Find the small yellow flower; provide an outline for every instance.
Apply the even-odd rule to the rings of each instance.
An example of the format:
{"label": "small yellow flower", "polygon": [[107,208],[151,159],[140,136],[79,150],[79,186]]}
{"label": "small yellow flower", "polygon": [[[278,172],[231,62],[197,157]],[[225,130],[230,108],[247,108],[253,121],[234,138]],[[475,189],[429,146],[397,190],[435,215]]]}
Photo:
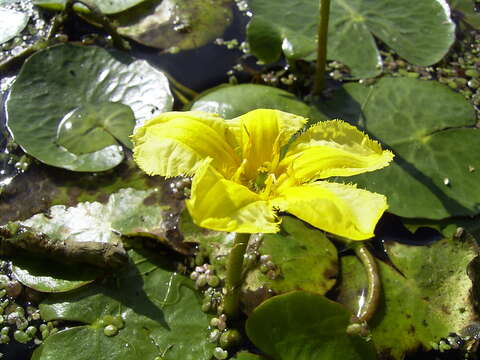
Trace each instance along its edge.
{"label": "small yellow flower", "polygon": [[276,215],[280,211],[288,212],[318,228],[340,236],[356,240],[371,238],[376,224],[387,207],[386,197],[353,186],[323,180],[333,176],[349,176],[383,168],[393,159],[393,153],[382,149],[380,145],[353,126],[339,120],[321,122],[311,127],[290,143],[292,136],[305,126],[306,118],[276,110],[258,109],[231,120],[225,120],[213,114],[198,111],[165,113],[150,120],[137,130],[133,136],[135,161],[147,174],[169,177],[182,175],[193,176],[191,197],[187,202],[187,207],[196,225],[215,230],[244,233],[276,233],[279,229],[280,218]]}

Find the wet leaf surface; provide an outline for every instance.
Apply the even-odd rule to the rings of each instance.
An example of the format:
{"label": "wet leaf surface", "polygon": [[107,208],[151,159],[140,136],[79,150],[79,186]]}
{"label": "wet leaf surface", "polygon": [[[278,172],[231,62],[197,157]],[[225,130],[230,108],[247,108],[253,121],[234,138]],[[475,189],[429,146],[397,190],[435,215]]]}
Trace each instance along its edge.
{"label": "wet leaf surface", "polygon": [[[121,243],[121,236],[146,236],[154,238],[167,244],[167,225],[164,219],[168,207],[161,203],[161,192],[157,189],[145,190],[123,189],[111,195],[106,204],[85,202],[69,208],[61,205],[53,206],[47,214],[38,214],[27,220],[20,222],[21,225],[29,227],[33,232],[46,235],[51,241],[64,243],[93,241],[94,242]],[[66,266],[64,272],[62,265],[57,264],[53,266],[50,260],[38,260],[30,260],[14,261],[13,272],[23,284],[40,291],[57,292],[66,291],[85,284],[95,279],[101,272],[92,270],[88,268],[79,272],[75,276],[70,266]]]}
{"label": "wet leaf surface", "polygon": [[[191,280],[175,272],[165,260],[145,256],[130,250],[131,263],[129,267],[107,278],[101,284],[93,284],[73,292],[52,296],[40,305],[42,318],[50,320],[59,319],[80,322],[86,325],[71,327],[47,338],[43,345],[34,352],[32,360],[83,359],[114,360],[123,359],[154,359],[157,355],[166,360],[209,360],[214,346],[207,341],[208,333],[209,316],[200,310],[201,302]],[[112,336],[105,336],[106,325],[113,325],[116,334]]]}
{"label": "wet leaf surface", "polygon": [[[419,65],[430,65],[439,61],[448,51],[454,40],[454,25],[450,18],[449,10],[445,3],[434,0],[417,1],[413,0],[400,1],[392,0],[380,0],[374,1],[360,0],[348,1],[332,1],[330,11],[328,53],[328,58],[340,61],[350,67],[353,77],[372,77],[380,73],[382,64],[374,36],[379,38],[409,62]],[[284,0],[273,2],[266,0],[253,0],[249,2],[254,15],[252,22],[248,25],[247,34],[252,53],[261,59],[270,62],[277,60],[280,53],[280,46],[287,58],[313,60],[315,57],[317,24],[319,17],[319,0]],[[266,41],[270,45],[265,47]]]}
{"label": "wet leaf surface", "polygon": [[[379,353],[388,354],[395,359],[403,359],[405,352],[413,352],[420,347],[426,350],[432,349],[432,343],[437,343],[442,338],[446,338],[451,333],[460,333],[462,329],[472,324],[477,318],[471,295],[473,288],[472,280],[469,275],[475,276],[478,270],[478,264],[467,272],[470,263],[478,254],[478,248],[474,240],[444,239],[430,245],[417,246],[394,243],[386,243],[386,250],[391,261],[398,270],[383,262],[379,262],[380,275],[383,289],[380,307],[374,317],[369,323],[374,343]],[[359,261],[353,256],[341,257],[342,280],[339,299],[343,303],[356,314],[361,297],[365,296],[366,280],[364,269]]]}
{"label": "wet leaf surface", "polygon": [[117,29],[120,34],[128,37],[144,45],[162,49],[174,53],[180,50],[193,49],[205,45],[216,38],[221,37],[227,27],[231,22],[233,17],[232,8],[233,1],[227,0],[153,0],[136,7],[130,11],[118,15],[112,18],[118,25]]}
{"label": "wet leaf surface", "polygon": [[[107,14],[113,14],[121,12],[141,3],[146,0],[91,0],[91,4],[92,3],[97,6],[102,13]],[[53,10],[63,10],[68,0],[33,0],[33,3],[38,6]],[[79,4],[74,5],[75,10],[83,12],[88,12],[87,8]]]}
{"label": "wet leaf surface", "polygon": [[221,86],[212,90],[195,100],[191,107],[192,110],[198,110],[216,113],[226,119],[234,118],[252,110],[260,108],[266,108],[275,109],[288,112],[307,117],[310,113],[309,107],[303,102],[290,93],[280,89],[268,86],[251,84],[242,84],[231,86]]}
{"label": "wet leaf surface", "polygon": [[372,359],[376,358],[372,343],[368,343],[360,337],[347,335],[346,328],[349,324],[350,314],[343,306],[320,295],[304,292],[293,292],[287,294],[276,296],[266,301],[256,309],[248,319],[246,325],[246,332],[251,341],[261,350],[276,360],[313,360],[342,359],[349,360]]}
{"label": "wet leaf surface", "polygon": [[81,106],[92,106],[104,102],[120,102],[131,107],[138,124],[155,114],[171,109],[172,99],[166,77],[160,72],[143,61],[135,61],[123,54],[109,52],[101,48],[66,44],[56,46],[37,52],[26,61],[12,87],[6,106],[8,126],[17,142],[26,152],[47,164],[77,171],[104,171],[117,165],[123,160],[123,150],[116,144],[92,153],[76,155],[57,144],[57,129],[62,119],[73,110]]}
{"label": "wet leaf surface", "polygon": [[0,24],[0,45],[10,40],[19,34],[20,34],[27,24],[29,20],[29,16],[21,12],[16,11],[4,8],[1,7],[2,4],[0,3],[0,17],[2,20]]}
{"label": "wet leaf surface", "polygon": [[480,150],[480,132],[475,127],[474,109],[461,95],[452,91],[449,87],[435,82],[405,78],[383,78],[374,85],[369,87],[358,84],[348,84],[338,90],[331,101],[320,105],[321,110],[330,118],[340,118],[360,127],[393,151],[396,155],[394,163],[382,170],[346,179],[372,191],[386,195],[389,203],[389,211],[401,216],[412,218],[440,219],[452,216],[471,216],[480,212],[480,190],[477,185],[480,181],[480,160],[477,155]]}

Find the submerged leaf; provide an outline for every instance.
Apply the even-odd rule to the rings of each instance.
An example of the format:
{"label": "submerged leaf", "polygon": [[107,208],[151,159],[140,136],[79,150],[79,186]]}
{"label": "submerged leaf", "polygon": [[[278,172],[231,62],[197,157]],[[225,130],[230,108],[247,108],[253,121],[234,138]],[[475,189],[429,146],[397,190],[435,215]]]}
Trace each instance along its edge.
{"label": "submerged leaf", "polygon": [[442,219],[451,216],[471,216],[480,212],[480,170],[480,160],[477,155],[480,151],[480,131],[473,127],[475,123],[474,109],[461,94],[456,93],[447,86],[435,82],[406,78],[383,78],[371,87],[358,84],[348,84],[338,90],[331,101],[319,105],[320,110],[329,117],[343,119],[363,129],[395,153],[394,163],[385,169],[352,177],[347,180],[355,183],[369,190],[386,195],[389,203],[389,211],[401,216],[412,218]]}
{"label": "submerged leaf", "polygon": [[320,295],[303,292],[293,292],[287,294],[276,296],[266,301],[256,309],[248,319],[246,325],[246,332],[251,341],[264,352],[276,360],[332,360],[336,359],[349,360],[364,360],[376,358],[372,343],[367,342],[358,336],[347,335],[346,329],[350,321],[350,313],[342,306]]}
{"label": "submerged leaf", "polygon": [[[445,239],[427,246],[416,246],[393,243],[386,244],[386,251],[394,267],[383,262],[379,263],[383,300],[373,319],[369,323],[373,340],[378,352],[389,353],[394,359],[402,359],[405,353],[414,351],[420,347],[426,350],[432,349],[432,345],[452,333],[460,333],[462,329],[470,325],[478,319],[474,307],[474,301],[471,295],[473,288],[472,280],[469,275],[475,276],[478,271],[478,266],[468,269],[472,260],[478,256],[477,246],[474,240],[463,241],[456,239]],[[354,256],[341,257],[342,280],[339,300],[356,313],[366,290],[366,276],[362,265]]]}
{"label": "submerged leaf", "polygon": [[[354,77],[373,77],[381,71],[381,59],[373,36],[380,39],[408,61],[417,65],[430,65],[439,61],[447,52],[455,39],[454,35],[455,27],[450,18],[449,8],[444,1],[430,0],[417,1],[413,0],[377,0],[373,1],[363,0],[339,0],[331,2],[328,42],[328,55],[330,59],[338,60],[349,66]],[[267,0],[249,0],[254,16],[246,31],[252,53],[262,60],[271,61],[278,59],[280,45],[287,58],[295,60],[300,59],[310,60],[315,59],[317,27],[319,16],[319,0],[278,0],[274,2]],[[265,50],[265,33],[270,33],[268,51]]]}
{"label": "submerged leaf", "polygon": [[200,299],[191,280],[175,272],[166,261],[144,256],[134,251],[130,251],[131,263],[129,267],[116,274],[106,278],[102,284],[93,284],[73,292],[52,296],[40,305],[41,316],[47,321],[56,320],[69,320],[86,324],[72,327],[48,337],[41,346],[35,350],[32,360],[82,359],[115,360],[153,359],[159,357],[165,360],[210,360],[214,345],[208,341],[209,316],[202,312]]}
{"label": "submerged leaf", "polygon": [[[153,115],[170,109],[172,105],[172,98],[165,75],[143,61],[136,61],[121,53],[107,51],[100,48],[64,44],[45,49],[34,54],[26,61],[14,83],[6,103],[7,124],[15,140],[26,152],[47,164],[77,171],[104,171],[117,165],[123,160],[123,151],[118,145],[112,145],[97,151],[78,155],[57,144],[57,129],[63,118],[73,110],[85,106],[97,106],[101,103],[110,102],[120,102],[131,107],[139,125]],[[125,133],[114,136],[125,141]]]}
{"label": "submerged leaf", "polygon": [[173,53],[183,50],[196,48],[206,44],[215,38],[220,37],[233,18],[231,0],[153,0],[145,3],[129,11],[118,15],[113,18],[117,25],[117,29],[119,33],[145,45],[166,50]]}

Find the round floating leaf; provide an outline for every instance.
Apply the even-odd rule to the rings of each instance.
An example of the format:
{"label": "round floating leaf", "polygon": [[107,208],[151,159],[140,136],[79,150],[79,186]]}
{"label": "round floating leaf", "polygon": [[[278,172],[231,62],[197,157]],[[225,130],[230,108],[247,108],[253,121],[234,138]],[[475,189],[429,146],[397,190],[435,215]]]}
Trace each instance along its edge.
{"label": "round floating leaf", "polygon": [[[34,353],[32,359],[36,360],[73,359],[121,360],[153,359],[160,356],[165,360],[207,360],[211,358],[214,345],[208,341],[209,316],[202,312],[200,299],[191,280],[171,270],[168,265],[152,258],[146,258],[138,253],[130,251],[131,263],[129,267],[105,279],[100,286],[93,284],[73,292],[55,295],[40,305],[41,317],[47,321],[56,320],[69,320],[87,324],[82,326],[75,326],[51,336]],[[112,337],[104,335],[106,330],[115,330]],[[113,324],[113,329],[105,327]]]}
{"label": "round floating leaf", "polygon": [[346,180],[354,182],[370,190],[387,195],[389,203],[389,211],[404,217],[418,217],[432,219],[438,219],[454,216],[474,215],[480,212],[480,159],[477,155],[480,151],[480,131],[473,127],[475,123],[474,110],[461,94],[455,93],[448,87],[436,82],[405,78],[383,78],[376,84],[368,87],[358,84],[347,84],[337,92],[330,103],[320,105],[321,110],[331,118],[341,118],[361,127],[395,153],[395,162],[382,170],[353,177]]}
{"label": "round floating leaf", "polygon": [[376,358],[372,343],[368,343],[360,337],[347,335],[346,329],[349,324],[351,315],[344,307],[320,295],[303,292],[293,292],[287,294],[276,296],[266,301],[258,307],[248,319],[246,323],[246,332],[251,341],[261,350],[276,360],[321,360],[340,359],[349,360],[372,359]]}
{"label": "round floating leaf", "polygon": [[157,48],[165,49],[170,52],[196,48],[206,44],[217,37],[221,37],[227,27],[233,19],[232,8],[233,0],[155,0],[147,2],[129,11],[118,15],[113,18],[118,25],[117,30],[120,34],[128,37],[142,44]]}
{"label": "round floating leaf", "polygon": [[[163,218],[166,206],[159,202],[160,193],[156,189],[146,190],[122,189],[118,193],[112,194],[106,204],[91,202],[81,203],[74,207],[67,208],[60,205],[50,208],[48,215],[38,214],[27,220],[20,222],[20,225],[29,227],[33,232],[46,235],[52,241],[65,243],[87,241],[117,243],[121,241],[120,236],[133,236],[144,235],[166,242],[166,227]],[[58,264],[52,265],[50,260],[15,260],[12,271],[24,285],[45,292],[57,292],[66,291],[83,285],[95,279],[101,273],[97,270],[93,271],[88,267],[82,270],[78,271],[79,264],[74,268]]]}
{"label": "round floating leaf", "polygon": [[133,147],[129,138],[132,133],[135,126],[135,118],[131,109],[127,106],[120,103],[107,102],[94,105],[88,104],[75,109],[64,117],[58,126],[57,135],[57,144],[64,147],[69,151],[78,155],[98,151],[108,146],[117,144],[116,139],[129,148]]}
{"label": "round floating leaf", "polygon": [[[386,251],[395,267],[379,262],[383,298],[375,316],[369,323],[374,343],[378,352],[390,354],[394,359],[403,359],[406,352],[412,352],[421,347],[426,350],[432,349],[432,343],[436,343],[442,338],[446,338],[451,333],[457,333],[477,320],[475,309],[471,295],[472,281],[469,275],[476,277],[478,266],[467,273],[468,266],[478,253],[475,241],[461,241],[457,239],[445,239],[426,246],[414,246],[397,243],[387,244]],[[364,268],[354,256],[341,257],[342,278],[339,300],[354,312],[358,311],[359,298],[365,293],[367,285]]]}
{"label": "round floating leaf", "polygon": [[[134,61],[122,54],[95,47],[75,46],[68,43],[46,49],[35,54],[26,61],[13,85],[6,105],[8,126],[16,141],[26,152],[47,164],[77,171],[101,171],[109,169],[119,164],[123,158],[123,151],[119,146],[113,145],[95,152],[78,155],[57,144],[57,130],[63,118],[77,108],[87,106],[97,106],[100,113],[107,110],[100,110],[100,105],[109,102],[119,102],[130,106],[139,124],[157,113],[170,110],[172,105],[172,98],[165,75],[143,61]],[[120,139],[124,139],[124,133],[113,135]]]}
{"label": "round floating leaf", "polygon": [[[121,12],[130,8],[146,0],[90,0],[89,3],[96,5],[103,14],[113,14]],[[34,4],[48,9],[55,10],[64,10],[67,0],[33,0]],[[78,11],[85,12],[90,12],[86,7],[78,3],[74,5],[74,9]]]}
{"label": "round floating leaf", "polygon": [[[454,25],[450,18],[449,8],[444,1],[434,0],[417,1],[378,0],[374,1],[364,0],[340,0],[331,2],[328,43],[328,54],[329,58],[341,61],[350,67],[355,77],[371,77],[380,73],[381,59],[374,38],[377,37],[392,48],[401,56],[410,62],[419,65],[430,65],[439,61],[447,52],[454,41]],[[254,14],[252,21],[247,30],[248,39],[253,54],[266,61],[272,61],[278,59],[280,44],[285,55],[291,59],[304,59],[311,60],[315,58],[317,29],[320,2],[316,0],[279,0],[274,2],[267,0],[251,0],[249,3]],[[274,38],[268,47],[264,47],[266,38]]]}
{"label": "round floating leaf", "polygon": [[191,110],[198,110],[216,113],[224,118],[229,119],[239,116],[249,111],[260,108],[270,108],[288,112],[307,117],[311,113],[307,105],[288,92],[283,90],[268,86],[251,84],[243,84],[232,86],[221,86],[216,89],[209,91],[204,95],[197,99],[191,106]]}
{"label": "round floating leaf", "polygon": [[0,17],[2,20],[0,23],[0,45],[10,40],[19,34],[24,29],[27,24],[29,20],[29,16],[24,13],[4,8],[0,8]]}

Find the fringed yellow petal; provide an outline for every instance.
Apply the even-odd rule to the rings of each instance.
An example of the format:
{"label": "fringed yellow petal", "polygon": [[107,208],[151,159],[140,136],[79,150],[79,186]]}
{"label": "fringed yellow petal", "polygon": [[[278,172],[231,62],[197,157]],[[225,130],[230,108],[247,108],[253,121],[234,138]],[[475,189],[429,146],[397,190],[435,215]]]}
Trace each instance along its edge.
{"label": "fringed yellow petal", "polygon": [[196,111],[190,112],[172,112],[164,113],[150,120],[136,130],[132,138],[134,143],[134,158],[140,168],[150,175],[161,175],[167,177],[182,175],[192,176],[207,157],[213,158],[212,165],[225,176],[231,176],[240,164],[240,160],[234,149],[235,143],[231,146],[228,142],[235,141],[224,120],[213,114]]}
{"label": "fringed yellow petal", "polygon": [[314,183],[293,187],[283,186],[278,189],[277,198],[272,201],[281,210],[292,214],[318,228],[337,235],[354,240],[363,240],[373,237],[376,224],[388,206],[385,196],[356,188],[355,186],[320,181]]}
{"label": "fringed yellow petal", "polygon": [[338,120],[331,120],[318,123],[310,128],[293,142],[279,167],[278,172],[287,172],[296,179],[298,183],[302,183],[334,176],[350,176],[383,168],[388,165],[394,156],[392,152],[382,149],[378,142],[370,139],[367,135],[348,123]]}
{"label": "fringed yellow petal", "polygon": [[301,129],[307,120],[300,116],[276,110],[264,109],[259,109],[247,113],[241,116],[227,122],[235,136],[243,158],[247,160],[244,176],[248,179],[254,179],[259,169],[266,172],[274,170],[278,164],[280,156],[280,148],[287,144],[292,135]]}
{"label": "fringed yellow petal", "polygon": [[273,209],[269,202],[261,199],[259,195],[251,191],[247,188],[237,183],[226,179],[211,166],[211,159],[207,159],[203,164],[193,179],[190,199],[186,201],[187,207],[195,223],[199,226],[219,231],[246,233],[274,233],[278,231],[278,222]]}

